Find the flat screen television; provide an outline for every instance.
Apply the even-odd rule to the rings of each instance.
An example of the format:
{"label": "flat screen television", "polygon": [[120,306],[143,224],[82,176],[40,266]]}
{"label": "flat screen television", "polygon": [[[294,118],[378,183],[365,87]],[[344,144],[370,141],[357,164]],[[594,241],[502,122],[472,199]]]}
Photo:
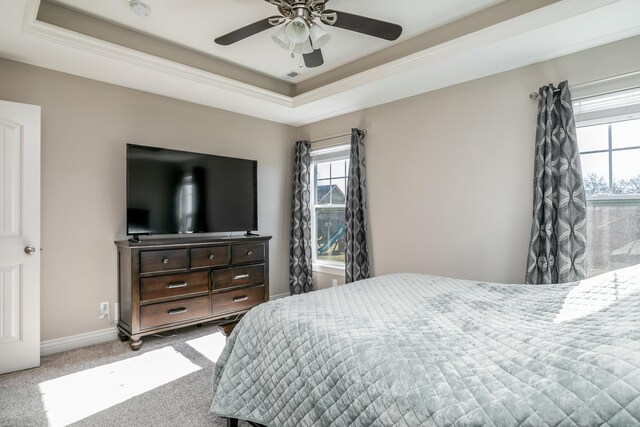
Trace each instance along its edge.
{"label": "flat screen television", "polygon": [[126,152],[127,189],[126,194],[127,235],[189,234],[198,233],[252,231],[257,230],[257,161],[137,145],[127,143]]}

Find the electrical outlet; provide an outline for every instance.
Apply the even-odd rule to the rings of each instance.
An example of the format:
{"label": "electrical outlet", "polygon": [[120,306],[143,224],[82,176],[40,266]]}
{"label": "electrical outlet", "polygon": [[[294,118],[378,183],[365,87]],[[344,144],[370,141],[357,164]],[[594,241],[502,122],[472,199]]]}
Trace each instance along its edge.
{"label": "electrical outlet", "polygon": [[109,311],[109,302],[101,302],[100,305],[100,312],[99,319],[104,319],[105,317],[110,318]]}
{"label": "electrical outlet", "polygon": [[332,287],[337,287],[338,284],[337,279],[332,279]]}

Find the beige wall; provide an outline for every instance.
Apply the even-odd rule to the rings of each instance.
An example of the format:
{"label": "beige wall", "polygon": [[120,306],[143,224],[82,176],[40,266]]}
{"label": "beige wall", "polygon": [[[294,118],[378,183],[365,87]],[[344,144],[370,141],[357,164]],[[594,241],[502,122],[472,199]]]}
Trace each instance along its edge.
{"label": "beige wall", "polygon": [[[532,211],[532,191],[536,103],[528,98],[529,93],[549,82],[557,83],[565,79],[575,84],[640,70],[639,38],[632,39],[452,87],[313,124],[300,129],[297,137],[315,139],[342,133],[353,127],[367,128],[366,149],[372,267],[375,275],[405,271],[500,282],[521,282],[524,276]],[[322,285],[328,279],[316,273],[316,281]]]}
{"label": "beige wall", "polygon": [[313,273],[313,282],[314,290],[317,290],[329,288],[333,286],[333,280],[336,280],[337,285],[343,285],[345,281],[344,274],[340,275],[337,275],[325,273],[314,272]]}
{"label": "beige wall", "polygon": [[[639,38],[629,40],[295,129],[285,126],[0,59],[0,99],[42,105],[42,340],[46,340],[107,328],[110,323],[97,319],[99,302],[116,300],[116,251],[112,240],[124,237],[124,146],[129,142],[257,159],[259,163],[259,232],[275,236],[271,242],[271,295],[288,293],[288,227],[292,140],[303,137],[318,138],[343,133],[353,126],[368,128],[367,152],[371,246],[373,271],[376,275],[400,271],[411,271],[504,282],[519,282],[523,279],[531,216],[533,159],[536,105],[527,95],[541,85],[566,79],[575,84],[640,69]],[[314,273],[317,288],[330,286],[332,277]]]}
{"label": "beige wall", "polygon": [[261,233],[274,235],[270,245],[271,264],[270,275],[272,296],[288,292],[288,219],[290,171],[294,128],[235,114],[0,59],[0,99],[42,106],[42,248],[42,341],[107,328],[110,322],[98,319],[100,301],[117,301],[116,248],[112,241],[125,237],[125,143],[129,142],[254,159],[259,161],[259,225]]}

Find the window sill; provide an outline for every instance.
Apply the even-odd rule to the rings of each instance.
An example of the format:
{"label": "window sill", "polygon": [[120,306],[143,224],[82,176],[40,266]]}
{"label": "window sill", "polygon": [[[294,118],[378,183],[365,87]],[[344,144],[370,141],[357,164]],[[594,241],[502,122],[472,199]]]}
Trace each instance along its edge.
{"label": "window sill", "polygon": [[630,195],[625,195],[603,196],[587,196],[586,200],[588,204],[597,205],[636,205],[640,204],[640,196],[637,194],[632,194]]}
{"label": "window sill", "polygon": [[345,269],[344,265],[340,265],[320,263],[312,263],[312,271],[317,273],[328,274],[344,277],[345,273]]}

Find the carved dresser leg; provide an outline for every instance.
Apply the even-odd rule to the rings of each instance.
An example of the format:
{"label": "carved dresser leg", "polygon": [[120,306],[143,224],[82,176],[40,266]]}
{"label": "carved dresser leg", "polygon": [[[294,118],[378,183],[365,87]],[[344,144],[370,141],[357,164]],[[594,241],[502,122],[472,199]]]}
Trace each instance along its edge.
{"label": "carved dresser leg", "polygon": [[138,351],[140,348],[143,342],[142,341],[139,337],[136,337],[132,336],[130,341],[129,343],[131,350],[136,351]]}
{"label": "carved dresser leg", "polygon": [[127,335],[120,331],[118,331],[118,336],[121,342],[125,342],[130,338]]}
{"label": "carved dresser leg", "polygon": [[230,323],[222,325],[222,332],[225,337],[227,337],[230,335],[237,324],[237,322],[232,322],[234,323]]}

